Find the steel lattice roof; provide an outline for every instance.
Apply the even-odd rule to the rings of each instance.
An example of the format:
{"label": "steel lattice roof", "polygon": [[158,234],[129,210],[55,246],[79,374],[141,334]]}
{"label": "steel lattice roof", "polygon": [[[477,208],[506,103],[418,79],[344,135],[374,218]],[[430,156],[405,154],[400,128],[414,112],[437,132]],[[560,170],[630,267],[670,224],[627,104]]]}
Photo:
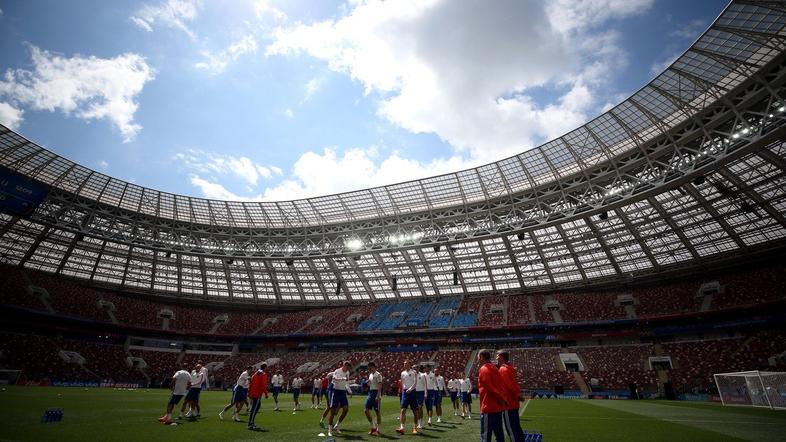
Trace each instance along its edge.
{"label": "steel lattice roof", "polygon": [[[786,104],[786,1],[734,1],[681,57],[643,88],[607,112],[563,136],[515,156],[472,169],[398,184],[302,200],[252,203],[208,200],[166,193],[119,180],[74,163],[0,125],[0,165],[52,186],[51,194],[28,220],[0,214],[0,252],[12,263],[130,289],[218,299],[311,303],[482,293],[578,285],[651,273],[672,267],[705,263],[734,254],[742,255],[781,246],[786,233],[784,176]],[[390,289],[395,274],[397,291]],[[733,194],[718,192],[719,185]]]}

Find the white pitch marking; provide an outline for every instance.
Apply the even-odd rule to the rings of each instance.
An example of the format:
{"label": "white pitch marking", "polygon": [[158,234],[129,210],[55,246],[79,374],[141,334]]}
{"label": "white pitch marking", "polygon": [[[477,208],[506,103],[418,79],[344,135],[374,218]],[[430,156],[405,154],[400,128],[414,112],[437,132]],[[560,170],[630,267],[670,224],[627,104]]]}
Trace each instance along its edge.
{"label": "white pitch marking", "polygon": [[527,407],[530,402],[530,399],[527,399],[524,405],[520,411],[519,416],[522,416]]}

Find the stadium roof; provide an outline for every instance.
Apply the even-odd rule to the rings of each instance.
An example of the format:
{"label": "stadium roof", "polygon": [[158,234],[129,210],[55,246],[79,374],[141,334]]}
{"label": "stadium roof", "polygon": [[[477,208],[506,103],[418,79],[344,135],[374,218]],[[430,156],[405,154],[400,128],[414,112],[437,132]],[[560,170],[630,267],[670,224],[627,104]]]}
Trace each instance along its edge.
{"label": "stadium roof", "polygon": [[454,295],[575,286],[648,274],[782,246],[786,233],[784,175],[786,167],[786,1],[734,1],[682,56],[631,97],[583,126],[537,148],[473,169],[399,184],[302,200],[273,202],[229,202],[175,195],[121,181],[74,163],[0,125],[0,165],[50,187],[48,194],[29,217],[0,214],[0,252],[8,262],[130,289],[208,299],[293,304]]}

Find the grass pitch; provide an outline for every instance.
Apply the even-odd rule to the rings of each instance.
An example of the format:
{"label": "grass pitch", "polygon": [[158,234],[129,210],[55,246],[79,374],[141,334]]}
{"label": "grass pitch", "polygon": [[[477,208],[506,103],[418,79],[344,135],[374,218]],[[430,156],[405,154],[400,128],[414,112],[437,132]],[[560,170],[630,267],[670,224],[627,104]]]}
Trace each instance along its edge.
{"label": "grass pitch", "polygon": [[[230,399],[229,392],[202,392],[202,418],[196,421],[183,421],[178,426],[165,426],[155,421],[163,414],[169,393],[163,390],[116,391],[108,389],[8,387],[0,396],[0,441],[82,441],[230,441],[253,440],[282,441],[323,441],[318,424],[321,411],[309,409],[310,396],[305,396],[304,409],[293,415],[291,395],[282,395],[282,412],[274,412],[272,398],[264,400],[257,423],[264,431],[252,432],[246,429],[246,424],[218,420],[217,413]],[[786,437],[786,412],[746,408],[730,408],[712,404],[658,401],[531,400],[523,411],[521,421],[523,428],[543,433],[545,441],[692,441],[783,441]],[[366,440],[385,439],[477,441],[479,437],[479,423],[474,413],[472,421],[453,417],[449,402],[445,402],[445,422],[423,430],[419,435],[400,436],[393,431],[397,426],[398,404],[396,398],[383,398],[383,437],[373,437],[366,434],[369,428],[362,410],[364,398],[356,396],[350,400],[350,411],[343,425],[343,434],[335,436],[336,440]],[[41,415],[49,407],[64,408],[64,420],[57,423],[40,423]],[[411,431],[411,414],[408,414],[407,430]]]}

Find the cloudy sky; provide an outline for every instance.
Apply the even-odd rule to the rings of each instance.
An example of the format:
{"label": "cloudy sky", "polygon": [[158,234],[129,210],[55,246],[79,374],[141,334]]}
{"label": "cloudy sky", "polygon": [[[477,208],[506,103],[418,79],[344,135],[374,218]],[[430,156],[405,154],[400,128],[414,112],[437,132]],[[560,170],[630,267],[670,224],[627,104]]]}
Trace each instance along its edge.
{"label": "cloudy sky", "polygon": [[0,0],[0,122],[38,143],[81,164],[122,179],[174,193],[234,200],[277,200],[301,198],[386,184],[464,169],[515,154],[569,131],[635,92],[690,45],[723,9],[726,1],[578,0],[400,0],[390,1],[276,0],[20,1]]}

